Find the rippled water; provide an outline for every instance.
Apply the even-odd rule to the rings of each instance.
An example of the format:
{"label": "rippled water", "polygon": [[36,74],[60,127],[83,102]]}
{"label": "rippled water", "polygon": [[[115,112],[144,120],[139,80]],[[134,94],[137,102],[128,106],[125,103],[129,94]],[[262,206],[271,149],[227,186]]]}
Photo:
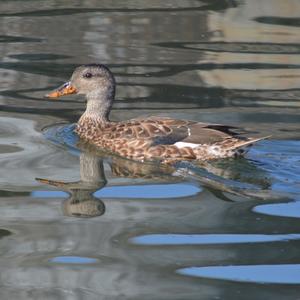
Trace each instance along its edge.
{"label": "rippled water", "polygon": [[[300,57],[299,0],[264,0],[116,1],[40,1],[2,0],[0,4],[0,169],[0,267],[0,299],[252,299],[300,299],[300,224],[300,184],[299,97]],[[180,163],[172,170],[156,165],[135,163],[105,154],[80,144],[72,128],[85,106],[83,98],[75,96],[52,102],[42,96],[68,79],[75,65],[93,62],[106,63],[116,75],[118,87],[112,118],[118,120],[144,115],[161,115],[241,126],[256,136],[273,135],[270,139],[257,144],[250,150],[245,159],[229,160],[196,166],[189,163]]]}

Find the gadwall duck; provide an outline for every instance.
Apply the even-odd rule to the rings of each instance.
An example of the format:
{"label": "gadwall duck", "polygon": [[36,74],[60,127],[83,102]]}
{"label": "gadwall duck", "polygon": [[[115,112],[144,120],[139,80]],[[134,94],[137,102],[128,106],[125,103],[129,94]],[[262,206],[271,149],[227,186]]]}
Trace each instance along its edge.
{"label": "gadwall duck", "polygon": [[146,118],[139,118],[118,122],[110,122],[109,115],[114,100],[116,83],[113,74],[106,66],[99,64],[90,64],[77,67],[73,73],[70,81],[64,84],[56,90],[46,96],[50,98],[56,98],[69,94],[84,94],[87,99],[86,110],[80,118],[75,129],[80,138],[102,149],[130,159],[141,161],[158,160],[164,163],[172,163],[181,160],[194,160],[205,161],[241,155],[248,146],[264,138],[249,138],[243,137],[232,131],[233,127],[217,124],[212,124],[154,116]]}

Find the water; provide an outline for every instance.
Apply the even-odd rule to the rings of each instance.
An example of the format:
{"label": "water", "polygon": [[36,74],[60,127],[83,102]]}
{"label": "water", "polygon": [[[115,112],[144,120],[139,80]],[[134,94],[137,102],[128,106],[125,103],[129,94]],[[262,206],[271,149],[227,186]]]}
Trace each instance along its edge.
{"label": "water", "polygon": [[[0,2],[0,166],[1,170],[0,183],[0,299],[254,299],[300,299],[299,210],[300,190],[299,91],[300,61],[299,0],[195,1],[73,1],[69,3],[61,1],[5,0]],[[156,165],[133,163],[78,145],[78,139],[72,132],[73,126],[84,108],[84,100],[77,95],[56,101],[46,99],[42,96],[68,79],[75,65],[93,62],[106,63],[116,75],[118,86],[112,119],[119,120],[145,115],[160,115],[241,126],[257,136],[272,135],[271,139],[255,144],[245,159],[231,160],[197,166],[185,163],[178,164],[176,171]]]}

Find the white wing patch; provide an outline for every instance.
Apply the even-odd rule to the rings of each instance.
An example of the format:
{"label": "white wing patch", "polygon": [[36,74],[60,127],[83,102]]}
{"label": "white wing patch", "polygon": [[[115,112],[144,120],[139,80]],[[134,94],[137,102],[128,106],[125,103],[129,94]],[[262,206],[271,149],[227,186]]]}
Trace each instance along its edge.
{"label": "white wing patch", "polygon": [[205,144],[204,145],[192,143],[180,142],[176,142],[174,145],[178,147],[180,150],[180,148],[189,147],[193,149],[193,148],[197,148],[197,147],[208,154],[213,156],[217,158],[220,157],[226,157],[226,152],[222,151],[222,150],[219,146],[213,145],[209,146]]}
{"label": "white wing patch", "polygon": [[186,147],[195,148],[199,146],[199,144],[190,143],[182,142],[176,142],[174,145],[178,147],[179,149],[182,148]]}

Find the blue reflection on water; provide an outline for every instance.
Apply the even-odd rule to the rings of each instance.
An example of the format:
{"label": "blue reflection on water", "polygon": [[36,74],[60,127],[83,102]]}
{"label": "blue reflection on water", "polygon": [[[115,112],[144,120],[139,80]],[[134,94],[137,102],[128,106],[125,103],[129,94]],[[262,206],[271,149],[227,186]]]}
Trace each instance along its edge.
{"label": "blue reflection on water", "polygon": [[259,205],[253,208],[253,211],[258,213],[276,216],[299,218],[300,218],[300,202],[298,201],[294,201],[296,202],[268,204],[260,205]]}
{"label": "blue reflection on water", "polygon": [[166,198],[185,197],[195,195],[201,191],[201,187],[189,184],[180,183],[176,184],[168,184],[146,185],[139,185],[123,186],[107,187],[97,191],[94,195],[98,197],[119,198]]}
{"label": "blue reflection on water", "polygon": [[300,239],[300,234],[280,234],[276,235],[258,234],[151,234],[147,235],[139,236],[130,239],[131,243],[142,245],[194,245],[217,244],[224,244],[247,243],[252,243],[275,242],[286,241]]}
{"label": "blue reflection on water", "polygon": [[280,264],[278,265],[250,265],[228,266],[220,266],[198,267],[190,267],[177,270],[177,273],[184,275],[192,276],[215,279],[227,280],[245,282],[265,283],[282,284],[300,284],[300,264]]}
{"label": "blue reflection on water", "polygon": [[32,191],[31,193],[31,197],[38,198],[68,198],[69,196],[70,195],[66,192],[62,191]]}
{"label": "blue reflection on water", "polygon": [[75,256],[60,256],[50,259],[49,261],[54,263],[71,264],[89,264],[98,262],[98,260],[94,258],[85,257]]}
{"label": "blue reflection on water", "polygon": [[78,135],[74,132],[76,125],[77,124],[65,124],[63,125],[55,125],[44,129],[43,132],[46,138],[57,144],[64,145],[68,147],[71,152],[75,155],[79,155],[80,151],[76,146],[79,140],[79,139]]}
{"label": "blue reflection on water", "polygon": [[[111,187],[106,187],[99,190],[94,193],[94,197],[105,198],[144,198],[148,199],[159,198],[170,198],[185,197],[192,196],[197,194],[201,191],[200,187],[190,184],[179,183],[177,184],[168,184],[146,185],[117,186]],[[39,198],[64,198],[68,197],[68,193],[61,191],[33,191],[31,194],[32,197]]]}

